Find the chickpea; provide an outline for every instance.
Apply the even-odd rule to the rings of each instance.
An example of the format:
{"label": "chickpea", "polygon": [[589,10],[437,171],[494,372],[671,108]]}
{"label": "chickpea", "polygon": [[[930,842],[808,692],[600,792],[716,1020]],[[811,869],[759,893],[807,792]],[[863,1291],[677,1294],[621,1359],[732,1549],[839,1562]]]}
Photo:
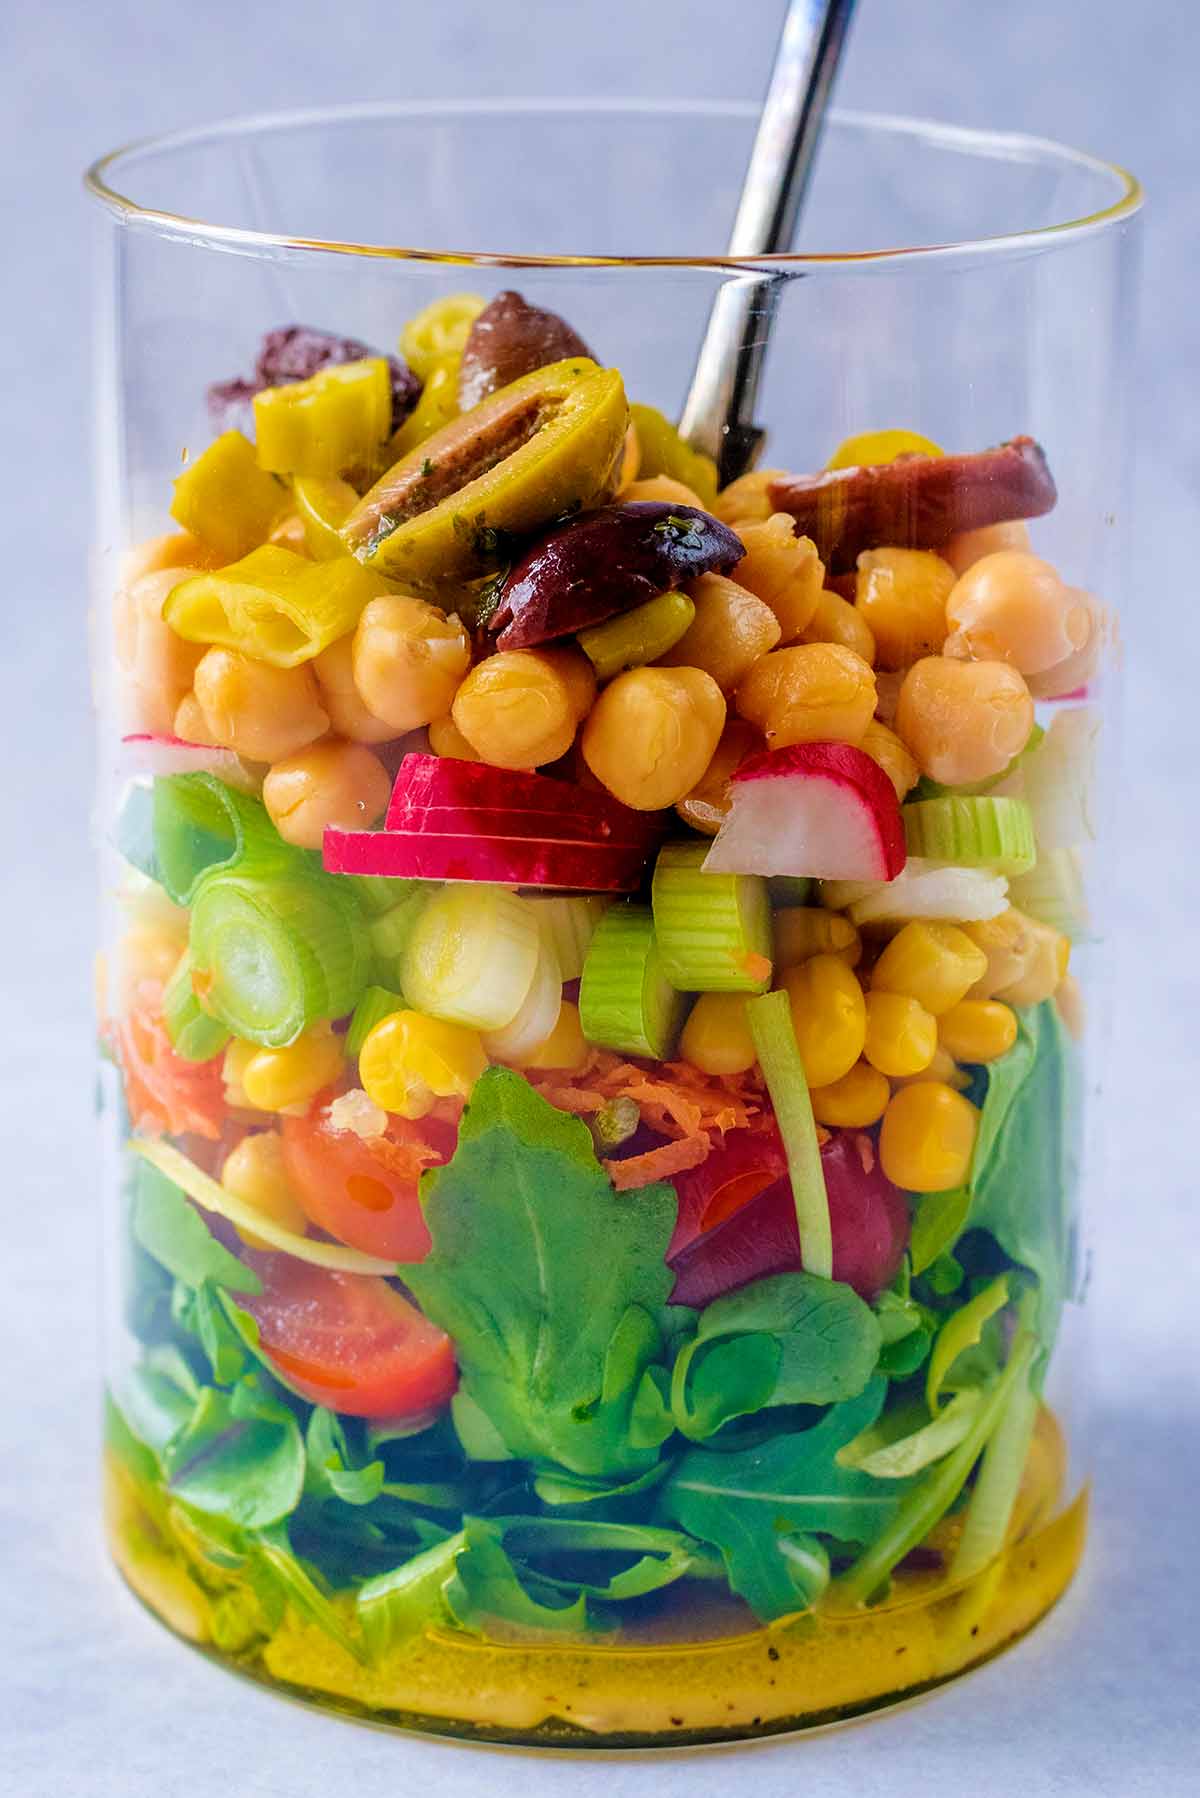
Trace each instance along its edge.
{"label": "chickpea", "polygon": [[275,762],[295,753],[326,733],[330,720],[321,706],[315,677],[307,666],[282,669],[250,658],[240,652],[214,645],[203,654],[194,675],[195,695],[214,741],[253,760]]}
{"label": "chickpea", "polygon": [[1088,612],[1089,629],[1085,640],[1077,650],[1049,668],[1026,677],[1030,691],[1036,699],[1050,699],[1070,694],[1090,680],[1097,671],[1105,641],[1106,621],[1103,612],[1093,596],[1080,589],[1067,589]]}
{"label": "chickpea", "polygon": [[874,635],[879,666],[892,670],[904,669],[921,657],[940,652],[947,633],[946,602],[955,584],[954,570],[941,557],[927,551],[893,548],[866,551],[858,557],[855,604]]}
{"label": "chickpea", "polygon": [[958,533],[941,545],[939,553],[959,575],[984,556],[1005,550],[1028,551],[1030,547],[1029,529],[1023,522],[1014,520]]}
{"label": "chickpea", "polygon": [[700,780],[677,804],[678,815],[692,828],[711,837],[718,832],[730,808],[729,778],[744,760],[764,749],[764,740],[758,731],[740,719],[730,717],[725,726],[711,760]]}
{"label": "chickpea", "polygon": [[574,651],[517,650],[496,653],[475,666],[460,685],[452,709],[452,721],[484,762],[497,767],[529,769],[557,760],[571,747],[579,719],[583,682],[573,663]]}
{"label": "chickpea", "polygon": [[317,682],[322,705],[329,717],[333,729],[341,737],[361,743],[375,744],[394,740],[398,733],[390,723],[374,715],[365,704],[353,679],[353,632],[334,642],[314,658],[311,665]]}
{"label": "chickpea", "polygon": [[586,717],[596,699],[597,679],[593,663],[583,652],[572,647],[554,649],[543,649],[538,652],[546,663],[555,669],[566,684],[568,697],[577,725]]}
{"label": "chickpea", "polygon": [[876,669],[876,705],[875,716],[878,721],[889,728],[894,728],[897,705],[906,670],[896,671],[881,670]]}
{"label": "chickpea", "polygon": [[186,742],[216,747],[215,739],[209,729],[202,710],[194,692],[188,692],[181,701],[175,713],[172,729],[175,736]]}
{"label": "chickpea", "polygon": [[282,839],[298,847],[320,850],[326,826],[347,830],[369,828],[384,813],[392,784],[386,770],[377,757],[362,745],[329,739],[273,764],[265,778],[261,797]]}
{"label": "chickpea", "polygon": [[692,624],[670,651],[659,659],[659,666],[702,668],[726,692],[734,688],[760,657],[774,647],[780,637],[780,627],[773,613],[760,599],[730,579],[717,574],[704,574],[691,582],[687,590],[696,608]]}
{"label": "chickpea", "polygon": [[650,501],[689,506],[703,511],[707,510],[701,497],[683,483],[669,476],[661,475],[633,481],[620,492],[619,498],[622,503]]}
{"label": "chickpea", "polygon": [[115,652],[119,665],[129,674],[131,708],[141,728],[154,733],[171,734],[175,711],[191,686],[196,668],[204,653],[204,646],[185,642],[162,618],[163,606],[171,589],[198,571],[191,567],[172,566],[143,575],[118,593],[114,621]]}
{"label": "chickpea", "polygon": [[1008,551],[987,555],[978,560],[957,580],[947,602],[946,615],[951,628],[943,653],[957,658],[1008,662],[1025,675],[1041,673],[1083,649],[1092,634],[1092,617],[1084,596],[1066,585],[1052,565],[1031,554]]}
{"label": "chickpea", "polygon": [[768,490],[771,483],[787,477],[787,470],[774,468],[754,471],[738,478],[722,490],[714,503],[713,514],[721,520],[735,527],[740,523],[761,522],[770,517],[773,509]]}
{"label": "chickpea", "polygon": [[440,757],[476,762],[482,759],[474,748],[461,733],[451,716],[447,714],[445,718],[433,721],[429,726],[427,732],[430,751]]}
{"label": "chickpea", "polygon": [[121,557],[120,576],[122,588],[128,588],[143,576],[167,569],[182,570],[188,573],[219,565],[217,559],[188,531],[176,531],[145,540],[131,548]]}
{"label": "chickpea", "polygon": [[583,728],[582,751],[588,767],[610,792],[633,809],[658,810],[675,804],[693,789],[711,762],[725,724],[726,704],[719,687],[709,674],[697,668],[640,667],[617,676],[600,695]]}
{"label": "chickpea", "polygon": [[896,730],[926,775],[951,787],[985,779],[1002,772],[1027,743],[1035,722],[1033,701],[1021,674],[1006,663],[994,661],[962,662],[943,657],[928,657],[915,664],[906,674],[897,707]]}
{"label": "chickpea", "polygon": [[354,634],[352,654],[353,682],[367,711],[391,726],[394,734],[403,734],[448,713],[456,692],[470,665],[470,641],[458,615],[449,616],[416,596],[400,594],[379,596],[366,604]]}
{"label": "chickpea", "polygon": [[859,655],[869,665],[874,664],[876,649],[873,634],[862,613],[852,604],[831,589],[823,589],[818,596],[817,605],[809,624],[800,634],[800,641],[805,643],[824,642],[839,643]]}
{"label": "chickpea", "polygon": [[787,513],[774,513],[762,520],[737,527],[746,553],[733,572],[738,582],[770,606],[780,625],[782,646],[794,642],[811,623],[819,603],[826,571],[810,538],[796,536],[794,521]]}
{"label": "chickpea", "polygon": [[898,800],[902,801],[918,780],[920,772],[916,762],[901,739],[895,732],[875,718],[869,724],[859,746],[881,767],[893,784]]}
{"label": "chickpea", "polygon": [[828,740],[859,744],[873,715],[876,699],[873,669],[860,656],[838,644],[817,643],[776,650],[760,660],[739,685],[734,699],[740,715],[764,731],[769,749],[804,742]]}

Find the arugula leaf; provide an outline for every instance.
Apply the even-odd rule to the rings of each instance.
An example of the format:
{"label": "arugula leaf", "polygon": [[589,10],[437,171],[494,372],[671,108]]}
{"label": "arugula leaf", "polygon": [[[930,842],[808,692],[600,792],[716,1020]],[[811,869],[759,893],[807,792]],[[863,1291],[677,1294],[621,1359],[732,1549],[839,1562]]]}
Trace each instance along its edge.
{"label": "arugula leaf", "polygon": [[[968,1185],[945,1191],[932,1193],[919,1197],[911,1231],[909,1250],[913,1275],[918,1276],[951,1250],[961,1234],[971,1207],[972,1192]],[[986,1119],[986,1112],[980,1122],[980,1136]]]}
{"label": "arugula leaf", "polygon": [[637,1510],[640,1502],[654,1491],[670,1473],[672,1462],[668,1459],[661,1459],[643,1473],[623,1482],[615,1483],[598,1480],[552,1468],[536,1471],[532,1484],[534,1494],[544,1505],[564,1509],[602,1508],[607,1511]]}
{"label": "arugula leaf", "polygon": [[1051,1000],[1018,1013],[1018,1039],[1012,1050],[991,1068],[972,1168],[973,1199],[965,1228],[986,1230],[1010,1259],[1031,1271],[1039,1282],[1037,1328],[1044,1356],[1053,1346],[1069,1280],[1074,1197],[1079,1177],[1077,1062],[1074,1049]]}
{"label": "arugula leaf", "polygon": [[322,1406],[315,1406],[309,1418],[304,1437],[305,1457],[304,1498],[318,1502],[336,1499],[353,1506],[369,1505],[382,1491],[385,1473],[383,1461],[378,1458],[356,1465],[341,1421],[336,1414]]}
{"label": "arugula leaf", "polygon": [[464,1531],[460,1531],[414,1555],[400,1565],[363,1583],[357,1595],[357,1616],[369,1657],[379,1659],[398,1643],[428,1626],[431,1617],[443,1609],[443,1593],[465,1544]]}
{"label": "arugula leaf", "polygon": [[943,1385],[962,1354],[979,1344],[985,1326],[1009,1301],[1009,1274],[1000,1276],[963,1305],[951,1313],[941,1327],[934,1345],[926,1380],[926,1402],[931,1417],[936,1417],[939,1410]]}
{"label": "arugula leaf", "polygon": [[881,1347],[881,1330],[870,1308],[849,1286],[805,1273],[785,1273],[766,1277],[712,1302],[699,1316],[694,1339],[682,1349],[676,1361],[670,1394],[676,1428],[694,1440],[705,1439],[733,1418],[765,1407],[794,1404],[821,1405],[857,1395],[872,1376]]}
{"label": "arugula leaf", "polygon": [[291,1412],[247,1379],[228,1393],[216,1388],[202,1388],[185,1426],[166,1443],[161,1457],[171,1491],[188,1506],[247,1530],[262,1529],[288,1516],[298,1504],[304,1484],[305,1456],[299,1428]]}
{"label": "arugula leaf", "polygon": [[[217,1385],[230,1386],[243,1376],[250,1364],[245,1337],[231,1322],[223,1291],[206,1279],[195,1290],[177,1281],[172,1308],[176,1323],[198,1339],[212,1371],[212,1378]],[[239,1315],[248,1318],[249,1314],[237,1309]]]}
{"label": "arugula leaf", "polygon": [[257,1275],[219,1242],[202,1218],[172,1181],[147,1162],[139,1165],[134,1199],[133,1234],[138,1244],[176,1278],[189,1287],[198,1287],[206,1280],[235,1291],[258,1295],[263,1288]]}
{"label": "arugula leaf", "polygon": [[399,1270],[424,1313],[454,1338],[463,1391],[487,1417],[511,1454],[595,1477],[635,1474],[651,1465],[671,1428],[669,1412],[648,1369],[662,1351],[656,1316],[673,1282],[664,1260],[674,1221],[676,1197],[665,1183],[618,1195],[602,1169],[585,1125],[549,1105],[515,1072],[493,1067],[477,1081],[450,1164],[425,1172],[421,1189],[433,1245],[427,1259]]}
{"label": "arugula leaf", "polygon": [[874,1312],[881,1335],[881,1346],[878,1359],[878,1371],[893,1379],[906,1379],[921,1366],[928,1355],[936,1323],[934,1315],[911,1295],[911,1270],[906,1260],[895,1282],[877,1296],[874,1302]]}
{"label": "arugula leaf", "polygon": [[801,1610],[811,1602],[819,1557],[807,1539],[816,1531],[848,1544],[869,1544],[880,1536],[895,1515],[907,1483],[899,1480],[879,1481],[838,1461],[839,1451],[877,1421],[888,1389],[886,1380],[875,1376],[860,1395],[831,1407],[813,1428],[774,1436],[752,1447],[725,1453],[696,1448],[684,1455],[661,1493],[659,1511],[721,1552],[730,1584],[765,1622]]}
{"label": "arugula leaf", "polygon": [[984,1396],[980,1388],[966,1388],[955,1396],[931,1421],[924,1403],[909,1404],[884,1413],[876,1423],[838,1452],[839,1464],[855,1468],[879,1479],[908,1478],[948,1453],[962,1441]]}

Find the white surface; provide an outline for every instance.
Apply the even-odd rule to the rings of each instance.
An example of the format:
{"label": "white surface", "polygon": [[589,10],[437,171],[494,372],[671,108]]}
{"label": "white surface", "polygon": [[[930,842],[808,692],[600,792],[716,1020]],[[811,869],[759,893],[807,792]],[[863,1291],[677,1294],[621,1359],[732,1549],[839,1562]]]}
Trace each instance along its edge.
{"label": "white surface", "polygon": [[545,1760],[392,1738],[291,1707],[222,1673],[153,1626],[105,1568],[94,1518],[96,1205],[90,1095],[87,814],[90,774],[82,653],[87,441],[81,418],[88,270],[76,171],[89,153],[134,134],[257,106],[428,92],[615,92],[749,95],[761,84],[780,7],[765,0],[740,8],[736,32],[717,1],[463,0],[447,8],[305,0],[259,13],[233,2],[81,5],[8,10],[0,62],[7,198],[19,195],[17,282],[0,340],[4,443],[6,814],[10,856],[0,888],[0,935],[10,961],[0,1098],[12,1158],[4,1197],[8,1278],[0,1314],[6,1390],[0,1483],[0,1792],[19,1798],[254,1798],[474,1793],[726,1794],[733,1779],[763,1798],[809,1789],[827,1798],[938,1798],[941,1793],[1182,1798],[1198,1789],[1196,1495],[1200,1485],[1200,1334],[1193,1238],[1200,1012],[1196,846],[1200,605],[1194,590],[1198,424],[1194,164],[1196,15],[1182,0],[1098,1],[1035,0],[982,9],[963,0],[863,0],[842,99],[1060,135],[1124,159],[1146,177],[1158,202],[1149,216],[1136,606],[1129,610],[1128,764],[1116,879],[1123,940],[1112,1086],[1113,1173],[1096,1228],[1096,1517],[1091,1556],[1075,1593],[1021,1649],[922,1706],[830,1736],[699,1758]]}

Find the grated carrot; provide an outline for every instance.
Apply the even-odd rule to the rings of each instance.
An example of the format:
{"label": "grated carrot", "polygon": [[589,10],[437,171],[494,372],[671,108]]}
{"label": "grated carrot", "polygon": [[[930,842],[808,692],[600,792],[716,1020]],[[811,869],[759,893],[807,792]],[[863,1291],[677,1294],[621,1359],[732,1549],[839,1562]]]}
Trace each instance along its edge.
{"label": "grated carrot", "polygon": [[706,1159],[712,1146],[707,1137],[699,1135],[669,1143],[645,1153],[622,1160],[605,1160],[602,1164],[610,1176],[617,1191],[625,1191],[641,1187],[697,1166]]}

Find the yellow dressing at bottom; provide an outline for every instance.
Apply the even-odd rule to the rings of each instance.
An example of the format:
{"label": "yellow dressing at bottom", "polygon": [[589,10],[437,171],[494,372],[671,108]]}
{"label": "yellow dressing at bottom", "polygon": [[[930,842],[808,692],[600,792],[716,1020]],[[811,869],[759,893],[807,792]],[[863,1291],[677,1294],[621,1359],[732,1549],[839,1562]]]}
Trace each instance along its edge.
{"label": "yellow dressing at bottom", "polygon": [[[895,1575],[889,1600],[872,1609],[838,1609],[836,1582],[819,1612],[765,1628],[746,1629],[746,1612],[734,1600],[690,1597],[655,1620],[654,1632],[580,1644],[483,1640],[437,1624],[365,1666],[290,1609],[272,1637],[237,1646],[238,1582],[235,1574],[198,1568],[183,1522],[165,1494],[148,1493],[113,1455],[107,1462],[108,1532],[116,1562],[133,1591],[177,1633],[260,1681],[279,1684],[294,1696],[386,1723],[444,1733],[547,1746],[665,1745],[775,1732],[837,1721],[915,1695],[987,1658],[1032,1626],[1061,1596],[1079,1563],[1086,1529],[1087,1491],[1059,1510],[1064,1463],[1061,1433],[1049,1412],[1041,1414],[1006,1550],[967,1584],[949,1588],[943,1574],[960,1525],[945,1519],[906,1570]],[[352,1598],[343,1594],[332,1601],[353,1633]]]}

